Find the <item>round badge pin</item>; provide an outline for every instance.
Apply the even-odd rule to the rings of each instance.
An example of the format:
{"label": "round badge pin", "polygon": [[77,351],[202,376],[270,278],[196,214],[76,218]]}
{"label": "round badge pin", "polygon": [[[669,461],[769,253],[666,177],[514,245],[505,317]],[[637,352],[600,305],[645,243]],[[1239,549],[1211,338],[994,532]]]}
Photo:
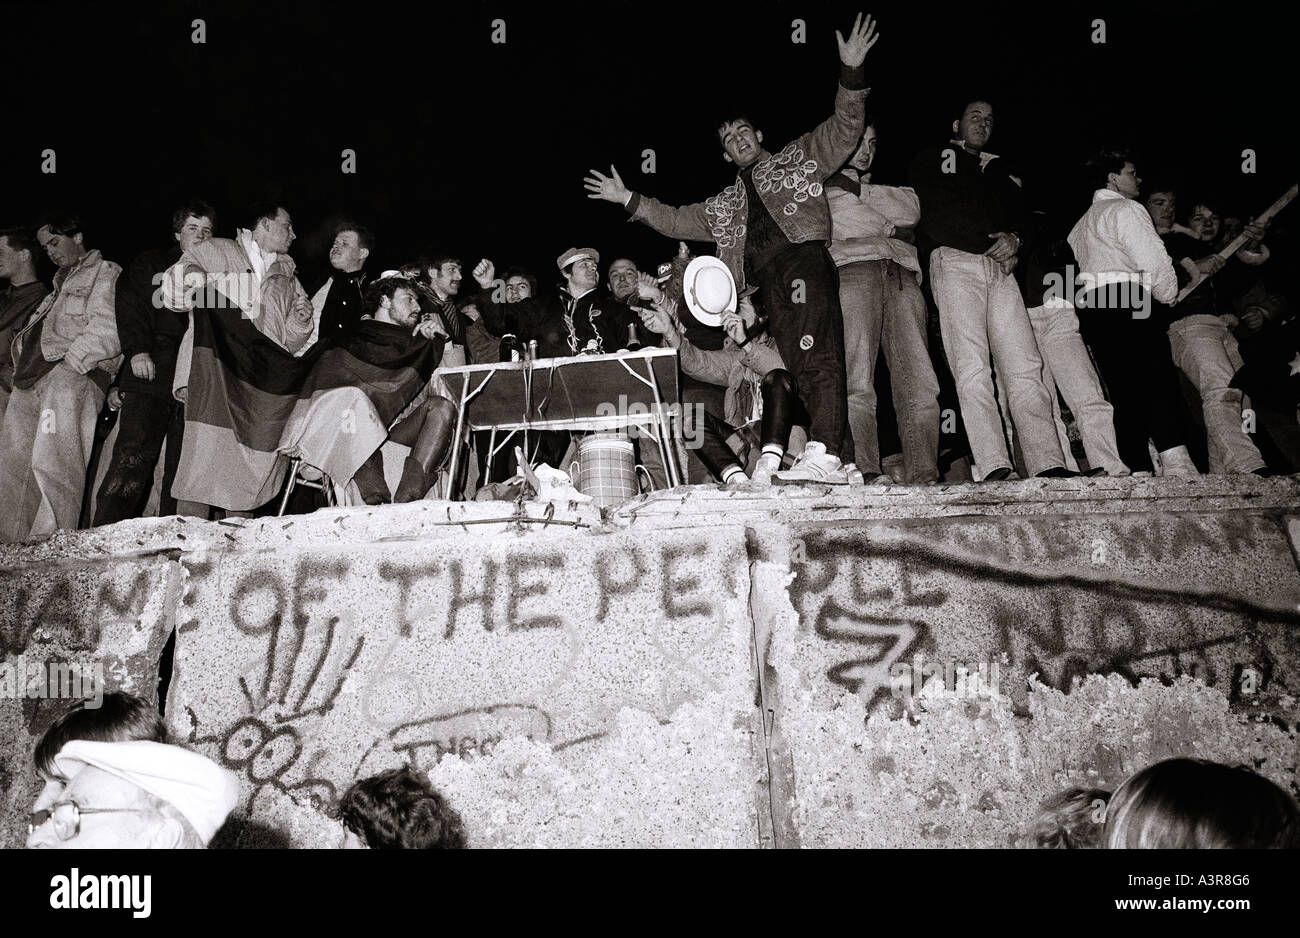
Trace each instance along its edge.
{"label": "round badge pin", "polygon": [[805,351],[810,350],[814,344],[814,340],[811,335],[805,334],[800,341],[800,348]]}

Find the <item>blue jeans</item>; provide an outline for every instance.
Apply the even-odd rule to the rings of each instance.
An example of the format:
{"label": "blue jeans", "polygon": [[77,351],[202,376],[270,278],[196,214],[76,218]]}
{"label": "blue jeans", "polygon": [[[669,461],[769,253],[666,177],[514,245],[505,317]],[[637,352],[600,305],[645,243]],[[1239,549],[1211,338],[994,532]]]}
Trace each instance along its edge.
{"label": "blue jeans", "polygon": [[868,476],[881,472],[876,409],[875,366],[882,343],[888,367],[902,445],[906,478],[897,481],[917,484],[938,480],[937,460],[939,428],[938,383],[929,357],[925,303],[914,274],[891,260],[881,259],[850,264],[840,268],[840,303],[843,316],[848,414],[858,468]]}
{"label": "blue jeans", "polygon": [[933,252],[930,260],[931,286],[939,310],[943,347],[956,383],[957,393],[975,463],[974,475],[980,481],[996,469],[1014,467],[995,398],[992,366],[997,368],[1030,476],[1066,463],[1057,436],[1049,394],[1042,380],[1042,361],[1017,282],[990,258],[942,246]]}

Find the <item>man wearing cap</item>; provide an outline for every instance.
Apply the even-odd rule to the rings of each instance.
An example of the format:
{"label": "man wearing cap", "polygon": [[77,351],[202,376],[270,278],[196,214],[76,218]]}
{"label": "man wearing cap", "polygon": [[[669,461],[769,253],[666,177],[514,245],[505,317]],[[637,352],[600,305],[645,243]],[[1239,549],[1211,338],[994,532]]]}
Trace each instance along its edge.
{"label": "man wearing cap", "polygon": [[67,781],[65,787],[49,786],[33,806],[26,845],[30,848],[77,849],[201,849],[206,847],[238,801],[239,787],[237,776],[203,756],[180,747],[147,740],[104,742],[75,739],[65,744],[53,760],[56,774]]}
{"label": "man wearing cap", "polygon": [[781,479],[839,482],[848,480],[841,458],[851,458],[852,444],[846,417],[843,334],[835,267],[825,247],[831,236],[830,218],[822,188],[824,180],[851,156],[861,136],[866,95],[862,63],[877,38],[871,17],[858,16],[847,40],[837,31],[842,69],[833,117],[773,155],[762,148],[762,136],[747,118],[734,116],[717,129],[726,160],[739,168],[735,183],[705,202],[676,208],[628,190],[612,166],[610,178],[594,171],[583,180],[590,197],[623,204],[632,217],[675,239],[714,240],[720,257],[739,286],[757,285],[759,306],[769,314],[771,331],[811,413],[810,442],[793,469],[780,475]]}
{"label": "man wearing cap", "polygon": [[[565,282],[561,289],[564,306],[564,321],[571,354],[604,354],[613,353],[628,346],[630,326],[639,326],[639,319],[624,303],[599,292],[599,253],[593,248],[570,248],[556,260]],[[638,329],[637,337],[645,344],[652,344],[645,341]]]}

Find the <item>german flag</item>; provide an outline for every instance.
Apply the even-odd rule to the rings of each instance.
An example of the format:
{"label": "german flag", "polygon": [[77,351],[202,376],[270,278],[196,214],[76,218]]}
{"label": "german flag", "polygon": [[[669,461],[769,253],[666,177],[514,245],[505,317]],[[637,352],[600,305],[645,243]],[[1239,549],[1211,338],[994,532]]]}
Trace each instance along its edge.
{"label": "german flag", "polygon": [[403,327],[368,319],[331,344],[319,343],[297,358],[261,333],[238,308],[194,308],[191,357],[182,451],[172,491],[175,498],[249,512],[271,500],[283,487],[290,457],[299,457],[344,484],[387,437],[389,428],[422,397],[442,353],[443,337],[427,340]]}

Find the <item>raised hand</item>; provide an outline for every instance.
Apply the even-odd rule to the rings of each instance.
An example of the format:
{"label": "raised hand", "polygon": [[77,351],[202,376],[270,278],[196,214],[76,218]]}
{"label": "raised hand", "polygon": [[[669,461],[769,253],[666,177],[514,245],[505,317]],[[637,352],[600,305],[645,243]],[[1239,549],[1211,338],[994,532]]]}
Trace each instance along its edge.
{"label": "raised hand", "polygon": [[616,203],[621,205],[626,204],[631,194],[624,184],[615,167],[611,165],[611,176],[606,176],[596,170],[589,170],[590,175],[584,178],[584,185],[588,193],[588,198],[599,199]]}
{"label": "raised hand", "polygon": [[637,293],[640,298],[652,301],[659,301],[662,297],[662,291],[658,285],[654,276],[646,272],[639,272],[637,282]]}
{"label": "raised hand", "polygon": [[738,303],[738,314],[745,327],[752,327],[757,321],[757,313],[750,295],[744,295],[739,298]]}
{"label": "raised hand", "polygon": [[746,341],[745,325],[740,316],[737,312],[728,311],[723,314],[721,322],[722,328],[735,344],[740,345]]}
{"label": "raised hand", "polygon": [[868,52],[880,37],[875,31],[875,24],[869,14],[863,23],[863,13],[858,13],[847,40],[837,29],[836,34],[841,64],[848,67],[856,67],[862,64]]}
{"label": "raised hand", "polygon": [[481,259],[472,271],[472,275],[481,288],[486,290],[492,286],[495,276],[495,268],[493,262],[487,259]]}

